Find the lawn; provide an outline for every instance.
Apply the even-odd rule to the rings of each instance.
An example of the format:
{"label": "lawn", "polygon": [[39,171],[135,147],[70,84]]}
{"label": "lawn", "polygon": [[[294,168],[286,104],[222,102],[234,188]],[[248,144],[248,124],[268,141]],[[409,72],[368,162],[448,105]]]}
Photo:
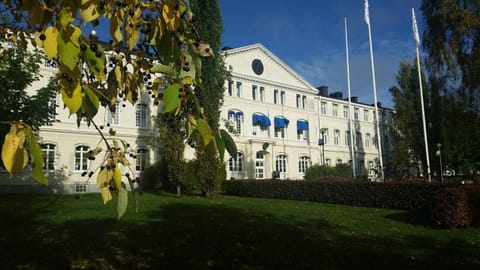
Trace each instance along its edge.
{"label": "lawn", "polygon": [[172,195],[157,193],[144,195],[140,198],[139,211],[135,213],[135,204],[131,201],[128,211],[121,220],[117,222],[114,202],[104,207],[99,194],[84,195],[78,200],[71,195],[0,195],[0,269],[365,269],[480,269],[480,229],[433,230],[428,225],[428,217],[397,210],[355,207],[307,202],[218,196],[212,199],[190,196],[175,199]]}

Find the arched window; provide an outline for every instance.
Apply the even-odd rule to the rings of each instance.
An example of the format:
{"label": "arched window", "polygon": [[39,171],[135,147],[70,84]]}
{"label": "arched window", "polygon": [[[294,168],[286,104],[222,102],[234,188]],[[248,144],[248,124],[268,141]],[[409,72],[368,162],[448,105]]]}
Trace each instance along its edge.
{"label": "arched window", "polygon": [[231,156],[228,162],[229,170],[231,172],[243,172],[244,170],[244,154],[240,152],[237,153],[237,158],[235,159],[232,157]]}
{"label": "arched window", "polygon": [[149,162],[149,151],[146,149],[145,149],[142,148],[137,150],[136,159],[136,171],[142,171],[148,166]]}
{"label": "arched window", "polygon": [[309,167],[310,163],[310,158],[307,156],[300,156],[299,159],[299,172],[304,174],[305,173],[307,168]]}
{"label": "arched window", "polygon": [[228,113],[228,120],[232,125],[237,134],[241,134],[242,132],[242,125],[244,118],[244,113],[238,110],[229,110]]}
{"label": "arched window", "polygon": [[136,109],[136,126],[142,128],[146,128],[147,126],[147,113],[148,109],[146,104],[137,104]]}
{"label": "arched window", "polygon": [[41,149],[44,163],[43,170],[48,172],[56,170],[55,169],[55,154],[56,146],[55,144],[47,143],[42,143],[41,145]]}
{"label": "arched window", "polygon": [[89,165],[89,161],[87,157],[87,154],[90,149],[90,147],[85,145],[79,145],[75,147],[75,156],[74,167],[74,171],[79,172],[88,170]]}

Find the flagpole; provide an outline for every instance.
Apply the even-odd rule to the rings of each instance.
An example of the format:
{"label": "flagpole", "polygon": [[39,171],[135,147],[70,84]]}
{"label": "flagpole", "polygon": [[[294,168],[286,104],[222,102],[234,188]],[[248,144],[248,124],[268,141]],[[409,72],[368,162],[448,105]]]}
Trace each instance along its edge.
{"label": "flagpole", "polygon": [[351,152],[352,160],[352,167],[353,177],[356,177],[355,164],[354,140],[353,136],[354,128],[353,130],[352,116],[351,95],[350,73],[349,56],[348,38],[347,23],[347,17],[344,18],[345,26],[345,35],[346,57],[346,61],[347,79],[348,99],[349,113],[349,117],[350,139]]}
{"label": "flagpole", "polygon": [[423,127],[424,138],[426,158],[427,168],[428,182],[431,182],[430,159],[429,161],[429,150],[427,132],[426,125],[424,105],[423,90],[423,85],[422,81],[420,61],[419,46],[420,41],[419,37],[418,28],[416,21],[414,8],[412,8],[412,23],[414,38],[416,42],[416,54],[417,62],[418,76],[420,89],[421,107]]}
{"label": "flagpole", "polygon": [[377,143],[379,152],[380,170],[380,176],[382,181],[384,181],[384,176],[383,157],[382,152],[381,135],[379,125],[378,107],[377,98],[376,88],[375,71],[373,53],[372,41],[371,30],[369,15],[369,9],[368,0],[364,0],[365,12],[365,20],[368,27],[369,40],[370,54],[371,65],[372,75],[373,88],[374,100],[375,115],[377,138]]}

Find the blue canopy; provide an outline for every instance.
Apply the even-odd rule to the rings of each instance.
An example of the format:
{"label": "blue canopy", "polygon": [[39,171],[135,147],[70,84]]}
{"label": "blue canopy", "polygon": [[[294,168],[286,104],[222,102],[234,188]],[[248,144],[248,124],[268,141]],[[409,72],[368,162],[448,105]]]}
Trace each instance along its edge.
{"label": "blue canopy", "polygon": [[304,120],[297,120],[297,130],[300,131],[309,130],[308,123],[308,121]]}
{"label": "blue canopy", "polygon": [[271,125],[271,123],[269,119],[266,115],[255,113],[252,116],[253,125],[258,125],[263,127],[267,127]]}
{"label": "blue canopy", "polygon": [[228,117],[231,118],[237,118],[241,116],[243,116],[243,112],[239,111],[229,110],[228,113]]}
{"label": "blue canopy", "polygon": [[274,124],[275,128],[284,128],[288,127],[289,121],[289,120],[283,117],[275,117],[274,120]]}

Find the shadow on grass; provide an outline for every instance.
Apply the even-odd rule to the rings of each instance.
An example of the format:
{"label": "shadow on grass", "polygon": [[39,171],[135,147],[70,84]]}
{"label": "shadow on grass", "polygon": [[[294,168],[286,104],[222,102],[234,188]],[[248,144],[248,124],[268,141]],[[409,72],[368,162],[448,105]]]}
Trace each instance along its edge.
{"label": "shadow on grass", "polygon": [[399,222],[413,225],[417,226],[421,226],[430,228],[431,226],[431,221],[429,217],[428,213],[422,212],[406,211],[402,211],[404,212],[400,212],[392,214],[386,215],[385,218],[394,220]]}
{"label": "shadow on grass", "polygon": [[[310,221],[302,223],[282,220],[270,215],[259,213],[252,210],[235,208],[224,205],[199,205],[178,201],[146,213],[149,223],[134,222],[126,220],[118,222],[114,219],[84,219],[51,224],[34,219],[27,215],[23,215],[11,223],[11,218],[16,215],[15,210],[7,213],[13,216],[1,217],[0,268],[7,269],[182,269],[363,269],[474,269],[478,267],[479,251],[469,251],[467,243],[460,243],[456,240],[433,247],[429,244],[434,240],[427,237],[412,237],[408,239],[398,239],[393,243],[391,239],[351,234],[344,228],[329,223],[320,217],[313,217]],[[420,246],[424,252],[422,256],[412,256],[410,252]]]}

